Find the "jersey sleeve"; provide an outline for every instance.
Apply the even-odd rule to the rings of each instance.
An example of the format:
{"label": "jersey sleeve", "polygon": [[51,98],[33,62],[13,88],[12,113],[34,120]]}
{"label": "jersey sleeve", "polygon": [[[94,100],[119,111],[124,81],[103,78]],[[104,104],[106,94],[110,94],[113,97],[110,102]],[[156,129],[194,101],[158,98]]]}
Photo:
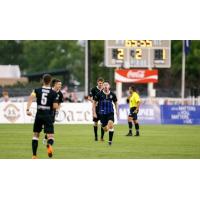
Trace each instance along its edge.
{"label": "jersey sleeve", "polygon": [[99,101],[100,97],[100,93],[98,93],[93,97],[94,101]]}
{"label": "jersey sleeve", "polygon": [[89,95],[90,97],[94,97],[94,89],[93,87],[90,91]]}
{"label": "jersey sleeve", "polygon": [[59,95],[60,95],[59,98],[59,103],[63,103],[64,101],[62,92],[60,92]]}
{"label": "jersey sleeve", "polygon": [[117,102],[117,98],[115,94],[113,92],[113,102]]}
{"label": "jersey sleeve", "polygon": [[53,91],[53,96],[52,94],[53,98],[53,103],[59,103],[59,97],[57,93]]}
{"label": "jersey sleeve", "polygon": [[140,102],[140,98],[138,94],[136,92],[135,95],[135,100],[136,102]]}

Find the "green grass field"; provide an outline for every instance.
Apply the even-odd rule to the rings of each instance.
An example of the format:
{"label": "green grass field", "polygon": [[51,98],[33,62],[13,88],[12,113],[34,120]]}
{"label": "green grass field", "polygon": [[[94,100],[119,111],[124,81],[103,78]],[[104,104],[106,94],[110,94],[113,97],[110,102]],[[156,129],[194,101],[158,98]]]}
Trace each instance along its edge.
{"label": "green grass field", "polygon": [[[200,158],[200,126],[156,125],[141,125],[141,137],[126,137],[127,129],[127,125],[117,125],[115,128],[115,133],[112,147],[107,145],[108,133],[105,134],[105,142],[94,142],[93,129],[92,125],[56,125],[55,127],[56,135],[55,133],[54,156],[55,159],[100,159],[102,158],[109,159],[113,158],[118,159],[126,158],[127,159],[136,159],[140,158],[147,159],[189,159]],[[0,158],[19,159],[32,158],[31,144],[32,134],[32,124],[7,124],[0,124]],[[46,147],[42,144],[43,132],[40,137],[38,152],[38,158],[47,158]]]}

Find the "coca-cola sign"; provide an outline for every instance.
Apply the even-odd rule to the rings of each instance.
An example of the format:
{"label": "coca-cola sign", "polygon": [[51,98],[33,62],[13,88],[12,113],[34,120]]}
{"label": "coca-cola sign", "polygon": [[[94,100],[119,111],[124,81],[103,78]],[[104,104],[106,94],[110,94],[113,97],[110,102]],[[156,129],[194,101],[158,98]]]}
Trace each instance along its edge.
{"label": "coca-cola sign", "polygon": [[158,70],[149,70],[131,69],[117,69],[115,72],[115,80],[116,82],[133,83],[150,83],[148,82],[157,83],[158,81]]}

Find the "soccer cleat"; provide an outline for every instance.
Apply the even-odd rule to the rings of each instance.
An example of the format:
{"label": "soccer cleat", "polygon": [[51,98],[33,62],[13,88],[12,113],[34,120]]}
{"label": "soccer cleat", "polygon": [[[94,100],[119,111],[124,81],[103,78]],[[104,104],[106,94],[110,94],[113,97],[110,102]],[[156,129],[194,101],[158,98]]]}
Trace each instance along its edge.
{"label": "soccer cleat", "polygon": [[132,133],[129,133],[125,136],[132,136]]}
{"label": "soccer cleat", "polygon": [[33,155],[32,158],[33,159],[37,159],[37,156]]}
{"label": "soccer cleat", "polygon": [[110,141],[108,143],[110,147],[112,145],[112,141]]}
{"label": "soccer cleat", "polygon": [[50,159],[53,155],[53,149],[51,145],[49,144],[47,144],[47,152]]}
{"label": "soccer cleat", "polygon": [[137,131],[135,136],[140,136],[139,133],[139,131]]}

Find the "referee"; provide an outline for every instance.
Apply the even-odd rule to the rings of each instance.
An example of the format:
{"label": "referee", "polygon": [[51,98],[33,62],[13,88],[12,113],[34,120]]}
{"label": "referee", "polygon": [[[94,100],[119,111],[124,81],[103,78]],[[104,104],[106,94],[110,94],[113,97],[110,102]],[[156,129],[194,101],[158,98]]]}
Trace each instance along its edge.
{"label": "referee", "polygon": [[135,137],[140,135],[139,132],[139,124],[137,119],[137,115],[139,111],[140,101],[141,103],[140,98],[139,94],[136,91],[135,87],[134,86],[130,86],[132,87],[129,87],[129,91],[130,95],[127,100],[127,103],[129,103],[130,111],[128,118],[129,133],[125,136],[130,136],[134,135],[132,133],[132,126],[133,126],[132,122],[134,122],[136,133]]}

